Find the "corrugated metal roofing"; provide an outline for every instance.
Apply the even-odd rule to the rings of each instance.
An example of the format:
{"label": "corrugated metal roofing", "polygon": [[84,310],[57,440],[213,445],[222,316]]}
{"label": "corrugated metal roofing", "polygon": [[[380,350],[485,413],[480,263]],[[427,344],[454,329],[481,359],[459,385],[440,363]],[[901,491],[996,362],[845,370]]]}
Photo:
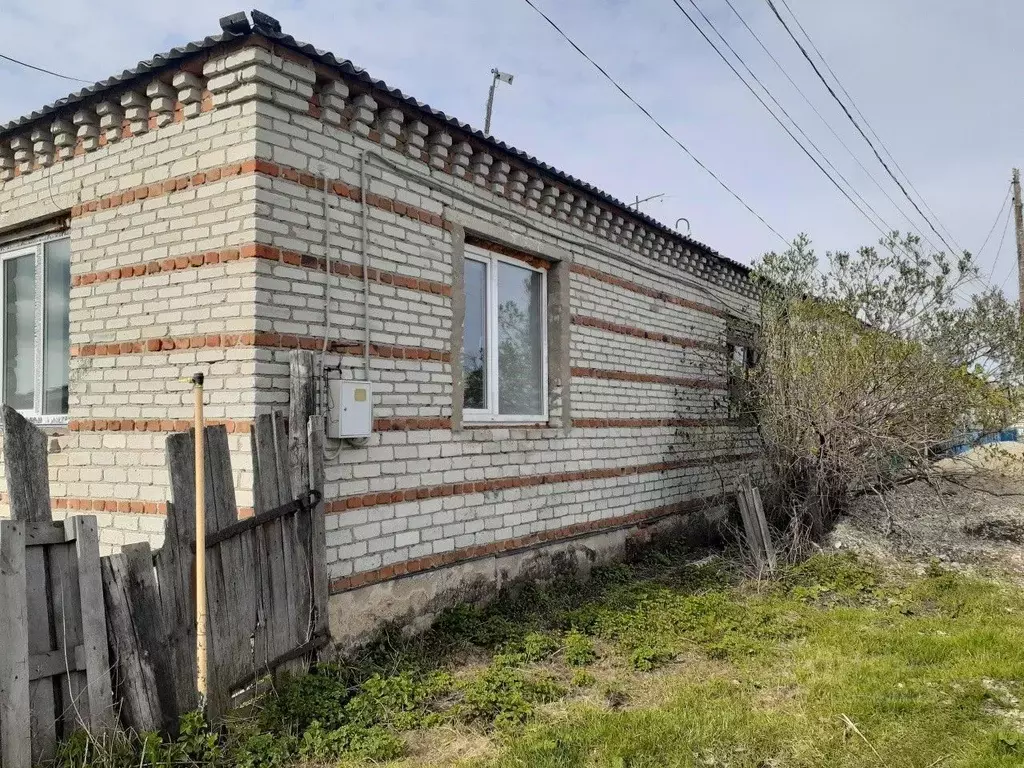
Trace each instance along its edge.
{"label": "corrugated metal roofing", "polygon": [[371,77],[366,71],[347,60],[283,33],[277,20],[254,9],[252,13],[253,22],[250,31],[226,31],[154,56],[151,60],[140,62],[133,68],[62,98],[29,114],[0,126],[0,138],[39,120],[74,107],[117,86],[125,85],[165,70],[176,63],[221,44],[257,34],[302,54],[388,95],[392,98],[472,136],[476,139],[550,175],[562,183],[579,188],[670,237],[697,248],[744,273],[749,273],[749,267],[722,255],[704,243],[683,235],[644,213],[631,209],[628,205],[599,189],[469,125],[405,94],[381,80]]}

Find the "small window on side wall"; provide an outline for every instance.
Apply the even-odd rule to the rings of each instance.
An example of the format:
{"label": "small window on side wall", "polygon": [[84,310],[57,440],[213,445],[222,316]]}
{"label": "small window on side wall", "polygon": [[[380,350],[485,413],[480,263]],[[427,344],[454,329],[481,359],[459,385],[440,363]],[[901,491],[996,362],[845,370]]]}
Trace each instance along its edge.
{"label": "small window on side wall", "polygon": [[463,414],[466,421],[532,422],[547,420],[547,373],[546,272],[519,260],[467,245],[465,255],[465,320],[462,352],[463,396]]}
{"label": "small window on side wall", "polygon": [[757,363],[757,353],[755,343],[755,329],[750,323],[731,317],[727,326],[727,371],[729,395],[729,414],[731,418],[749,419],[752,415],[752,405],[750,401],[750,376]]}
{"label": "small window on side wall", "polygon": [[66,237],[50,238],[5,247],[0,252],[0,388],[4,403],[38,422],[62,423],[68,411],[69,358],[70,240]]}

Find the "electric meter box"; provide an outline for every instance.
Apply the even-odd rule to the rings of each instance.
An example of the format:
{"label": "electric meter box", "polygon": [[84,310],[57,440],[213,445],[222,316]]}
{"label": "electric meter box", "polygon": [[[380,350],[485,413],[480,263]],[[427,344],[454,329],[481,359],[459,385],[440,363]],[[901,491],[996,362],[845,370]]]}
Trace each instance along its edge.
{"label": "electric meter box", "polygon": [[372,430],[372,390],[370,382],[348,380],[332,379],[327,383],[329,392],[327,437],[337,439],[370,437]]}

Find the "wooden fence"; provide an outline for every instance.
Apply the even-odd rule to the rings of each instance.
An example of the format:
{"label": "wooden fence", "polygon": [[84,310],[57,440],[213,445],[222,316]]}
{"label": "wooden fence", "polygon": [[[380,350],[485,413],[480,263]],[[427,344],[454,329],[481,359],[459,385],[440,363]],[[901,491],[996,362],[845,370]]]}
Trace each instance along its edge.
{"label": "wooden fence", "polygon": [[46,436],[14,411],[4,405],[4,454],[12,519],[0,522],[0,762],[6,768],[25,768],[54,755],[58,741],[80,726],[102,731],[113,723],[113,714],[100,569],[98,534],[95,516],[78,516],[58,523],[52,522],[46,464]]}
{"label": "wooden fence", "polygon": [[[4,451],[13,519],[0,527],[0,617],[14,613],[23,619],[0,625],[0,748],[4,768],[21,768],[52,756],[57,741],[76,727],[105,728],[113,724],[115,710],[123,724],[137,730],[174,731],[180,714],[197,709],[195,613],[195,433],[172,434],[166,439],[171,491],[163,546],[153,552],[147,543],[127,546],[118,554],[99,559],[94,517],[74,517],[59,526],[51,523],[44,435],[14,412],[4,409]],[[223,715],[239,695],[251,694],[262,677],[306,665],[327,642],[327,583],[323,513],[323,423],[313,412],[312,354],[296,351],[291,360],[291,398],[288,419],[279,413],[258,416],[252,435],[254,516],[239,521],[227,434],[223,426],[205,428],[206,533],[209,677],[206,710],[212,720]],[[59,634],[53,629],[67,624],[73,628]],[[53,689],[53,703],[45,694],[46,685]],[[50,528],[30,528],[39,520]]]}

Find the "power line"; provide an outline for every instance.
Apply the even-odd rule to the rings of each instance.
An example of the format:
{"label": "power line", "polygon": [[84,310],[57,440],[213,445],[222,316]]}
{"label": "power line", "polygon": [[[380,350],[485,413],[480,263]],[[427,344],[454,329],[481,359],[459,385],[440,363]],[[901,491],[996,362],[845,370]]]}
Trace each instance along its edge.
{"label": "power line", "polygon": [[[874,215],[881,223],[882,227],[866,213],[825,169],[772,110],[704,31],[691,15],[680,5],[679,0],[671,0],[677,8],[712,48],[790,137],[839,191],[885,239],[893,235],[893,229],[877,212],[854,188],[799,126],[763,83],[757,77],[743,59],[718,30],[714,24],[702,11],[694,0],[688,0],[708,25],[722,41],[755,81],[759,85],[822,158]],[[913,255],[896,241],[895,245],[901,248],[908,257]]]}
{"label": "power line", "polygon": [[849,202],[874,226],[883,234],[892,229],[878,213],[853,187],[849,182],[798,124],[764,84],[753,72],[743,59],[719,31],[714,24],[692,0],[689,1],[708,25],[776,106],[801,134],[822,159],[853,193],[874,215],[877,220],[881,222],[882,228],[851,198],[849,194],[809,151],[760,96],[680,3],[679,0],[672,0],[675,6],[713,49],[788,135]]}
{"label": "power line", "polygon": [[742,198],[727,185],[724,181],[699,159],[642,105],[621,86],[607,71],[587,54],[551,19],[530,0],[523,0],[539,15],[567,42],[608,80],[614,87],[636,107],[703,170],[734,198],[739,202],[767,228],[788,246],[790,242],[773,227]]}
{"label": "power line", "polygon": [[[999,221],[1002,217],[1004,206],[1006,209],[1006,220],[1008,224],[1011,209],[1008,205],[1011,195],[1010,189],[1008,188],[1007,194],[997,213],[997,215],[990,229],[976,255],[976,258],[979,258],[987,245]],[[997,262],[998,261],[994,259],[987,283],[990,282],[993,276]]]}
{"label": "power line", "polygon": [[[1006,235],[1009,229],[1009,223],[1010,217],[1008,214],[1003,232],[1001,236],[999,250],[997,251],[996,258],[998,260],[1002,253],[1005,245]],[[1005,288],[1005,284],[1014,273],[1013,267],[1011,267],[1000,286],[1000,292]],[[1024,302],[1024,297],[1018,297],[1018,301]]]}
{"label": "power line", "polygon": [[957,252],[921,209],[917,203],[910,195],[906,188],[883,158],[874,144],[851,113],[849,109],[826,79],[804,46],[797,38],[779,12],[773,0],[766,0],[777,19],[792,39],[832,97],[837,103],[865,141],[867,142],[873,153],[888,174],[898,186],[900,190],[921,217],[949,250],[951,254]]}
{"label": "power line", "polygon": [[67,80],[88,84],[92,85],[92,81],[90,81],[75,77],[66,75],[43,68],[30,64],[0,53],[0,58],[7,61],[29,69],[44,73],[49,75]]}
{"label": "power line", "polygon": [[[910,178],[898,163],[891,152],[869,122],[827,61],[786,0],[780,0],[839,88],[849,101],[854,110],[864,123],[872,135],[882,147],[888,157],[920,200],[931,216],[935,219],[950,238],[956,244],[956,239],[931,208],[923,196],[916,188]],[[964,250],[957,244],[958,250]]]}
{"label": "power line", "polygon": [[[895,209],[907,222],[913,228],[917,228],[916,224],[896,201],[829,122],[770,50],[737,9],[731,0],[726,0],[727,5],[764,52],[817,116],[833,136]],[[934,250],[939,250],[930,239],[924,238]]]}

